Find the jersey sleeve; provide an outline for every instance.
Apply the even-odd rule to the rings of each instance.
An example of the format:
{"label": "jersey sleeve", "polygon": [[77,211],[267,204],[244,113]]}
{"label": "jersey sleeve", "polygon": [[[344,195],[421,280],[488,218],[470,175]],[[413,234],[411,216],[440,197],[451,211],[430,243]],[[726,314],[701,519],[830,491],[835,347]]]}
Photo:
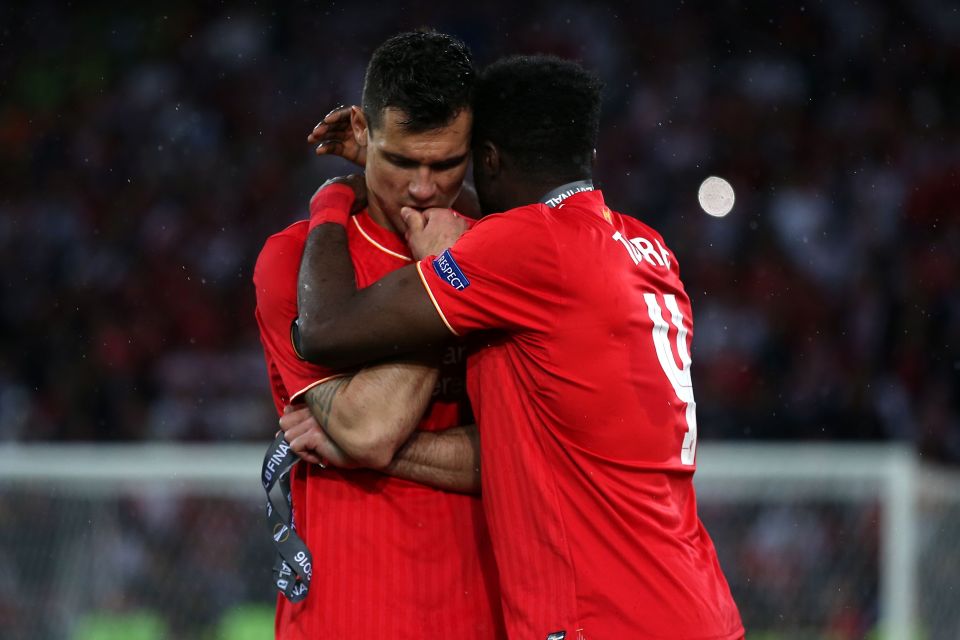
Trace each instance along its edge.
{"label": "jersey sleeve", "polygon": [[296,286],[303,246],[293,238],[278,234],[268,239],[257,260],[254,272],[254,283],[256,290],[256,316],[264,349],[268,358],[276,367],[286,391],[287,402],[292,403],[301,399],[303,394],[309,389],[328,380],[346,375],[306,361],[299,357],[292,342],[291,329],[297,315]]}
{"label": "jersey sleeve", "polygon": [[417,264],[421,279],[440,316],[455,335],[462,335],[477,330],[498,329],[516,332],[544,330],[553,324],[557,307],[561,304],[562,280],[558,246],[536,205],[484,218],[465,234],[449,249],[438,256],[428,256]]}

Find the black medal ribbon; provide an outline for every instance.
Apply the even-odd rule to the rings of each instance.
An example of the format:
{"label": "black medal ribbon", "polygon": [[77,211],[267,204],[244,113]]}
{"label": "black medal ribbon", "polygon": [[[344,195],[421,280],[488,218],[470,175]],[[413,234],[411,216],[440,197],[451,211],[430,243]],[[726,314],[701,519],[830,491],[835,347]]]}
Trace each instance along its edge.
{"label": "black medal ribbon", "polygon": [[[267,450],[264,459],[261,472],[261,481],[266,493],[266,515],[268,525],[277,553],[273,569],[273,578],[276,586],[290,602],[296,603],[306,599],[312,575],[312,556],[304,541],[296,534],[289,475],[293,466],[300,460],[285,440],[284,434],[280,432]],[[279,488],[282,500],[280,506],[275,503],[272,494],[275,487]]]}

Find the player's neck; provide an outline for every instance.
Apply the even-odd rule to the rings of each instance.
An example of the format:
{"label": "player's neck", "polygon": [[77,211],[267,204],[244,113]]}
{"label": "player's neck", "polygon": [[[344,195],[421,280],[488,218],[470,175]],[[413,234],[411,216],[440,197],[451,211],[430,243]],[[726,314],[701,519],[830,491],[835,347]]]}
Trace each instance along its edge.
{"label": "player's neck", "polygon": [[567,177],[550,180],[524,181],[519,182],[514,186],[513,193],[514,207],[537,203],[543,203],[554,206],[565,197],[573,193],[593,189],[591,176],[584,177]]}
{"label": "player's neck", "polygon": [[372,198],[367,207],[367,212],[370,218],[379,226],[397,235],[402,235],[402,233],[390,218],[378,205]]}

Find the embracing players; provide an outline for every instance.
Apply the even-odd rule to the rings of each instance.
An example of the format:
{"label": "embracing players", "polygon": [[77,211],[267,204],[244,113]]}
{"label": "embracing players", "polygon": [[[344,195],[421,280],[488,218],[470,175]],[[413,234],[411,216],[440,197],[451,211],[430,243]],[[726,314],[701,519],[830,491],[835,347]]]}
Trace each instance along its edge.
{"label": "embracing players", "polygon": [[743,628],[708,534],[697,517],[693,482],[697,434],[695,403],[690,381],[692,316],[675,257],[655,229],[611,210],[591,182],[591,163],[598,133],[599,81],[575,64],[545,57],[503,59],[486,70],[478,82],[474,104],[473,160],[477,193],[488,216],[457,240],[463,223],[444,210],[405,211],[410,243],[429,256],[357,291],[346,255],[352,221],[346,218],[354,196],[341,184],[322,190],[300,276],[302,287],[325,300],[299,319],[302,352],[309,359],[340,367],[435,347],[453,336],[469,336],[468,388],[481,432],[483,504],[495,549],[508,636],[526,639],[669,638],[731,640],[743,637]]}

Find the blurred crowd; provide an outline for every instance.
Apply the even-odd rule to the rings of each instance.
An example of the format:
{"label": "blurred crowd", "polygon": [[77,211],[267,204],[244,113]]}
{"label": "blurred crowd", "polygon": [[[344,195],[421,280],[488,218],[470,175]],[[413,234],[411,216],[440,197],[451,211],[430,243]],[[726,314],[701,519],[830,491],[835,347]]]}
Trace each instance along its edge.
{"label": "blurred crowd", "polygon": [[[272,628],[274,591],[269,577],[274,552],[265,528],[259,526],[263,507],[245,494],[231,496],[220,489],[188,484],[103,490],[82,494],[57,485],[20,483],[17,491],[0,491],[0,627],[6,640],[117,640],[173,638],[180,640],[238,640],[268,637]],[[738,495],[732,484],[701,493],[698,510],[715,543],[736,602],[751,636],[767,640],[858,640],[874,637],[881,603],[882,505],[873,498],[851,501],[835,497],[792,496],[775,482],[758,491]],[[956,545],[960,511],[955,497],[949,501],[927,500],[922,508],[926,525],[919,532],[918,618],[928,640],[954,640],[960,627],[960,610],[956,607],[955,586],[960,560]],[[230,631],[224,627],[246,609],[251,615],[237,621],[247,632]]]}
{"label": "blurred crowd", "polygon": [[[264,528],[249,525],[262,519],[262,506],[244,497],[199,493],[197,487],[180,487],[178,491],[134,491],[120,496],[108,492],[80,497],[69,490],[51,491],[50,486],[21,484],[18,491],[0,494],[0,624],[4,640],[125,640],[171,638],[182,640],[237,640],[267,637],[272,630],[275,591],[270,576],[274,550]],[[230,612],[255,607],[260,613],[256,622],[260,634],[230,634],[221,629]],[[22,536],[29,529],[34,535]]]}
{"label": "blurred crowd", "polygon": [[[372,48],[397,30],[429,25],[465,39],[481,66],[504,54],[544,52],[580,59],[607,83],[597,176],[612,206],[660,229],[677,258],[695,310],[694,382],[703,439],[895,439],[914,443],[930,459],[960,462],[960,123],[960,10],[947,1],[757,3],[703,1],[652,3],[544,2],[464,5],[437,2],[336,4],[235,10],[221,4],[184,2],[66,9],[52,1],[0,6],[3,54],[0,58],[0,306],[0,440],[265,440],[276,428],[253,315],[252,266],[265,237],[306,214],[307,198],[323,180],[348,168],[343,161],[314,157],[304,137],[330,107],[359,100],[364,68]],[[710,174],[729,179],[738,199],[729,216],[711,219],[697,205],[697,187]]]}

